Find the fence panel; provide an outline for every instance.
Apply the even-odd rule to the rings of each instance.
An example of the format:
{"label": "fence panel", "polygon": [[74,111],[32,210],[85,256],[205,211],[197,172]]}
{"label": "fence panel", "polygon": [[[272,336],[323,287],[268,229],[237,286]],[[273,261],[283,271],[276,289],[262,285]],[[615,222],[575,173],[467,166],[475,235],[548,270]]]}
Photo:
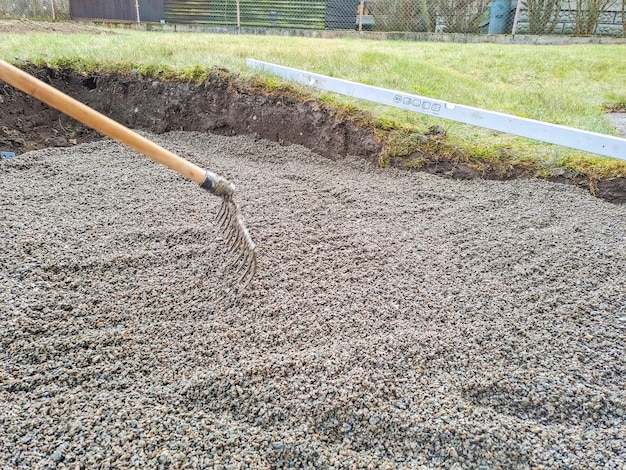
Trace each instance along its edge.
{"label": "fence panel", "polygon": [[48,20],[53,19],[70,19],[69,4],[69,0],[0,0],[0,19],[24,18]]}
{"label": "fence panel", "polygon": [[[626,36],[626,0],[138,0],[140,21],[216,25],[220,26],[371,31],[376,32],[430,32],[482,34],[557,34]],[[137,21],[136,0],[0,0],[0,18],[17,18],[52,19],[54,11],[59,18],[98,19]]]}
{"label": "fence panel", "polygon": [[73,18],[88,19],[106,19],[129,20],[131,21],[136,20],[136,12],[134,0],[72,0],[70,3],[70,11]]}
{"label": "fence panel", "polygon": [[174,23],[227,25],[259,27],[311,28],[323,29],[325,25],[326,1],[322,0],[225,0],[165,0],[165,20]]}
{"label": "fence panel", "polygon": [[165,0],[165,17],[168,22],[241,26],[331,29],[390,32],[428,32],[510,34],[515,32],[513,27],[514,19],[518,18],[517,33],[546,34],[559,33],[624,35],[624,16],[622,12],[625,0],[293,0]]}
{"label": "fence panel", "polygon": [[142,21],[150,21],[157,22],[164,18],[164,7],[163,0],[139,0],[138,4],[133,0],[70,0],[70,11],[72,18],[79,19],[105,19],[116,20],[137,21],[137,5],[139,8],[139,19]]}

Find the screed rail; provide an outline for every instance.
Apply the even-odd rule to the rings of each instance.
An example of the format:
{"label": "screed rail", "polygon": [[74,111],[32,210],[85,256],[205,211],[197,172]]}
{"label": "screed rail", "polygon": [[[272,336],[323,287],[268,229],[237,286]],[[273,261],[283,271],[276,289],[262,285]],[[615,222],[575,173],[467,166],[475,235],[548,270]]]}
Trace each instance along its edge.
{"label": "screed rail", "polygon": [[605,156],[626,160],[626,139],[506,114],[468,106],[455,104],[440,100],[386,89],[309,72],[247,58],[247,66],[252,69],[269,72],[287,80],[348,96],[398,108],[507,133]]}

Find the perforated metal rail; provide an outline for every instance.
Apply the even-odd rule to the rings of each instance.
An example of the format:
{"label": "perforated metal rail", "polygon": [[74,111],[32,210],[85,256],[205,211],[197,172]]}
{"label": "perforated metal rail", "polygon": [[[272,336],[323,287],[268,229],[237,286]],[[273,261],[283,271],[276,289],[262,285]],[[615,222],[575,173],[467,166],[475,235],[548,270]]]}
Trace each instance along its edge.
{"label": "perforated metal rail", "polygon": [[398,108],[490,129],[605,156],[626,160],[626,139],[506,114],[468,106],[455,104],[432,98],[395,91],[300,70],[247,58],[247,65],[252,69],[266,71],[291,81],[348,96]]}

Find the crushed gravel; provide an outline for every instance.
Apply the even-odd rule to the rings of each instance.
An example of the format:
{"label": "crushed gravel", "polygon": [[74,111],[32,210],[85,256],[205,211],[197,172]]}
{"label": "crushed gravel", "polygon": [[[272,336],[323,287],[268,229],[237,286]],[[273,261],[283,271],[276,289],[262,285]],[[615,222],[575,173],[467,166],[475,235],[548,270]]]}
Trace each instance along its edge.
{"label": "crushed gravel", "polygon": [[355,159],[328,160],[297,146],[283,147],[268,141],[180,132],[154,137],[159,143],[237,183],[240,206],[259,249],[257,277],[246,292],[238,290],[213,219],[220,201],[168,170],[110,141],[32,152],[0,163],[0,468],[427,468],[480,469],[581,468],[625,469],[626,454],[626,208],[594,198],[578,188],[532,180],[500,181],[451,181],[427,174],[382,170]]}

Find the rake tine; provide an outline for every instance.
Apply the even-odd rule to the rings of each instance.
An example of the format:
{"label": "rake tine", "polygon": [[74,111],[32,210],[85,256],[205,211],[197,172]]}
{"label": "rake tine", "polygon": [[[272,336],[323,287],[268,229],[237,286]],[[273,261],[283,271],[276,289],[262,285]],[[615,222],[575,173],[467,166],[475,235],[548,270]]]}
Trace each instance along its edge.
{"label": "rake tine", "polygon": [[239,253],[233,260],[233,265],[243,259],[245,260],[248,251],[246,248],[250,246],[246,241],[245,235],[242,230],[238,230],[237,233],[237,238],[236,238],[230,242],[230,248],[229,253]]}
{"label": "rake tine", "polygon": [[230,246],[229,244],[228,252],[230,256],[235,255],[235,257],[231,263],[231,264],[235,264],[238,259],[243,255],[244,250],[238,247],[237,245],[231,244]]}
{"label": "rake tine", "polygon": [[229,227],[230,231],[229,234],[231,235],[226,239],[229,249],[231,250],[240,246],[242,237],[241,232],[236,225],[233,224]]}
{"label": "rake tine", "polygon": [[217,225],[223,228],[224,221],[228,219],[228,205],[225,200],[223,200],[217,215],[216,218]]}
{"label": "rake tine", "polygon": [[232,206],[233,204],[231,200],[224,199],[222,203],[220,211],[221,215],[218,212],[218,221],[217,221],[219,225],[222,230],[226,230],[232,223]]}
{"label": "rake tine", "polygon": [[245,251],[241,250],[240,250],[232,259],[230,263],[229,262],[229,266],[234,267],[236,272],[237,271],[242,268],[246,260],[246,255]]}
{"label": "rake tine", "polygon": [[231,252],[245,246],[244,242],[245,238],[241,230],[236,228],[238,226],[234,226],[235,235],[234,236],[230,241],[231,248]]}
{"label": "rake tine", "polygon": [[240,280],[243,276],[243,273],[247,272],[246,271],[246,265],[249,265],[249,261],[244,253],[240,260],[235,267],[235,272],[241,272],[242,274],[240,277]]}
{"label": "rake tine", "polygon": [[228,254],[233,257],[228,264],[237,272],[241,272],[238,282],[246,289],[256,272],[257,268],[255,245],[245,225],[244,219],[239,212],[239,208],[234,198],[234,186],[221,176],[207,171],[205,182],[200,186],[223,199],[216,217],[216,224],[223,233],[223,237],[228,249]]}
{"label": "rake tine", "polygon": [[246,242],[247,246],[251,247],[250,248],[250,251],[254,252],[254,250],[256,246],[251,237],[243,219],[243,218],[240,213],[236,213],[236,220],[240,228]]}
{"label": "rake tine", "polygon": [[232,225],[229,225],[226,233],[226,240],[227,244],[230,249],[230,251],[234,251],[232,249],[237,246],[237,240],[240,235],[240,233],[237,229],[237,228],[234,224],[230,224]]}
{"label": "rake tine", "polygon": [[[238,282],[243,285],[244,290],[246,288],[256,273],[257,267],[256,256],[255,258],[254,253],[245,255],[249,258],[246,268],[240,277]],[[247,277],[247,279],[244,283],[244,281]]]}
{"label": "rake tine", "polygon": [[251,238],[240,214],[236,214],[236,220],[237,226],[240,228],[238,236],[235,242],[240,251],[240,255],[238,258],[240,261],[236,269],[238,271],[243,271],[239,281],[241,283],[248,274],[254,276],[257,267],[255,253],[255,245]]}

